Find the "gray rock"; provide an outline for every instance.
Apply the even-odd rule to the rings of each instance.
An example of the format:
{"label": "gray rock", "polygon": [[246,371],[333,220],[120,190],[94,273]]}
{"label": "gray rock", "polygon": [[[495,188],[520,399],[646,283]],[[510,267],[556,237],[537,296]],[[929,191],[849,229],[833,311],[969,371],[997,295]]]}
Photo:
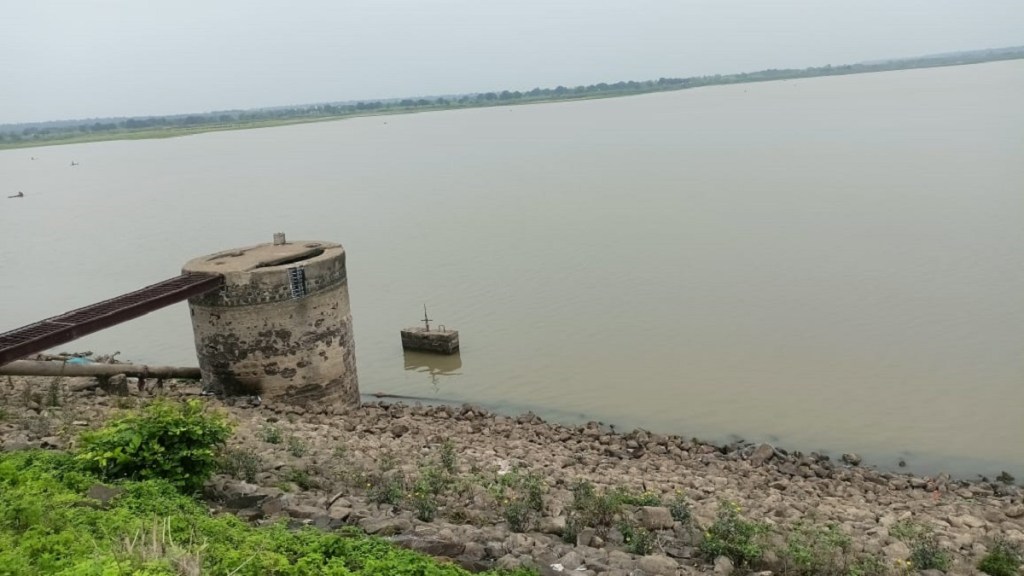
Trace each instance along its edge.
{"label": "gray rock", "polygon": [[433,538],[424,538],[408,535],[402,535],[391,538],[391,542],[398,546],[432,556],[454,558],[458,557],[466,552],[467,548],[466,544]]}
{"label": "gray rock", "polygon": [[129,393],[128,389],[127,376],[123,374],[117,374],[106,379],[106,381],[103,385],[103,388],[106,392],[115,394],[119,396],[127,396]]}
{"label": "gray rock", "polygon": [[223,506],[230,510],[239,510],[259,507],[263,501],[267,498],[265,495],[257,494],[247,494],[230,498],[224,502]]}
{"label": "gray rock", "polygon": [[63,448],[65,444],[64,440],[59,437],[55,436],[47,436],[40,439],[42,449],[58,449]]}
{"label": "gray rock", "polygon": [[841,455],[841,461],[852,466],[858,466],[862,462],[862,458],[858,454],[854,453],[845,453]]}
{"label": "gray rock", "polygon": [[671,529],[674,524],[674,520],[669,509],[665,507],[644,506],[640,510],[640,516],[639,520],[641,525],[648,530],[654,530]]}
{"label": "gray rock", "polygon": [[351,508],[343,507],[336,507],[331,508],[328,512],[329,517],[337,522],[342,523],[350,517],[353,511]]}
{"label": "gray rock", "polygon": [[885,547],[884,551],[887,556],[896,560],[907,560],[910,556],[910,549],[904,542],[896,541]]}
{"label": "gray rock", "polygon": [[721,576],[730,576],[734,570],[733,562],[728,557],[720,556],[714,561],[714,574]]}
{"label": "gray rock", "polygon": [[263,501],[260,506],[261,509],[265,515],[270,516],[281,513],[284,508],[284,502],[278,497],[273,498],[269,498]]}
{"label": "gray rock", "polygon": [[538,531],[545,534],[561,535],[564,531],[566,526],[566,516],[559,516],[557,517],[545,517],[540,520],[538,524]]}
{"label": "gray rock", "polygon": [[261,510],[254,508],[249,508],[240,510],[236,511],[236,516],[245,521],[249,522],[253,522],[260,519],[264,517],[264,516]]}
{"label": "gray rock", "polygon": [[392,426],[390,429],[391,434],[396,437],[400,437],[409,432],[409,428],[407,425],[398,423]]}
{"label": "gray rock", "polygon": [[794,464],[790,462],[786,462],[778,468],[780,472],[791,476],[801,476],[801,469]]}
{"label": "gray rock", "polygon": [[464,545],[464,551],[461,557],[473,560],[482,560],[485,556],[485,549],[483,545],[477,542],[466,542]]}
{"label": "gray rock", "polygon": [[1009,506],[1004,510],[1005,515],[1010,518],[1019,518],[1024,517],[1024,505],[1018,504]]}
{"label": "gray rock", "polygon": [[365,518],[359,522],[359,527],[369,534],[385,536],[398,534],[410,531],[412,527],[411,522],[404,518],[396,517],[390,518]]}
{"label": "gray rock", "polygon": [[285,513],[294,518],[305,519],[312,519],[318,516],[325,516],[327,515],[325,510],[318,507],[306,505],[288,505],[283,510]]}
{"label": "gray rock", "polygon": [[518,558],[512,554],[507,554],[496,560],[494,567],[500,570],[513,571],[519,569],[522,564]]}
{"label": "gray rock", "polygon": [[86,493],[86,497],[93,500],[99,501],[101,505],[105,506],[109,504],[111,500],[123,493],[123,489],[115,487],[106,486],[101,484],[97,484],[90,487]]}
{"label": "gray rock", "polygon": [[582,530],[577,534],[576,543],[577,546],[591,546],[596,535],[596,530],[592,528],[587,528]]}
{"label": "gray rock", "polygon": [[664,555],[659,554],[642,557],[638,562],[639,568],[646,573],[661,576],[675,576],[679,568],[679,564],[673,559]]}
{"label": "gray rock", "polygon": [[775,450],[770,444],[762,443],[753,452],[750,457],[750,463],[754,466],[761,466],[770,461],[775,456]]}
{"label": "gray rock", "polygon": [[574,550],[573,550],[558,559],[557,563],[562,565],[565,569],[569,571],[575,570],[581,566],[584,566],[585,562],[585,558],[580,554]]}

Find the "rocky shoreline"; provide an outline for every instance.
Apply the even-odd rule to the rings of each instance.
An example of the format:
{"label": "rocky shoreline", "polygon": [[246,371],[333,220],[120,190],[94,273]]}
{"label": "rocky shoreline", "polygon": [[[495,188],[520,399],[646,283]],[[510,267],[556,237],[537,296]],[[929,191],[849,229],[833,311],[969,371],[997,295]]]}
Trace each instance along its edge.
{"label": "rocky shoreline", "polygon": [[[748,568],[723,556],[708,558],[705,541],[726,509],[763,527],[763,557],[750,568],[774,574],[801,573],[792,556],[794,536],[811,525],[843,536],[841,549],[826,551],[836,563],[871,558],[874,573],[913,574],[907,562],[916,552],[907,529],[926,529],[937,551],[949,555],[948,574],[977,574],[976,564],[999,538],[1024,547],[1024,504],[1021,490],[1008,479],[975,482],[883,472],[861,467],[855,454],[836,462],[823,455],[792,452],[765,444],[718,445],[640,430],[616,432],[594,423],[575,427],[549,423],[530,413],[511,418],[468,405],[458,407],[373,402],[350,411],[316,410],[262,404],[255,399],[203,397],[209,407],[226,411],[236,426],[221,473],[208,483],[205,495],[212,509],[259,524],[287,519],[291,524],[330,529],[351,525],[471,569],[529,567],[543,574],[667,575],[747,573]],[[125,382],[106,390],[89,386],[90,379],[0,378],[0,439],[4,450],[68,448],[79,431],[98,425],[116,409],[137,406],[156,396],[199,397],[198,386],[184,381],[168,381],[160,390]],[[600,523],[581,502],[608,503],[615,494],[615,506]]]}

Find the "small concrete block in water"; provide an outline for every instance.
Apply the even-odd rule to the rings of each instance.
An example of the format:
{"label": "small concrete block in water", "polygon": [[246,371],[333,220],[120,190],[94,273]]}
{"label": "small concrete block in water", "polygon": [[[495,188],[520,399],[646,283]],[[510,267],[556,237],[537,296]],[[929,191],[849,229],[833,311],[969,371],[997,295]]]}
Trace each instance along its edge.
{"label": "small concrete block in water", "polygon": [[401,330],[401,338],[403,349],[424,351],[445,354],[453,354],[459,350],[459,336],[457,330],[428,330],[418,327],[410,327]]}

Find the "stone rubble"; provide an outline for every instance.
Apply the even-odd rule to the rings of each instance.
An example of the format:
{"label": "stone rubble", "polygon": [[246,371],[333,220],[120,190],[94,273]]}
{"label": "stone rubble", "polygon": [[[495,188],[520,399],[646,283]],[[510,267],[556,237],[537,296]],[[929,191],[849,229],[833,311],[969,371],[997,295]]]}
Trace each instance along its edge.
{"label": "stone rubble", "polygon": [[[258,524],[280,521],[332,531],[349,525],[392,540],[394,544],[453,561],[471,570],[528,567],[544,574],[628,576],[637,575],[743,574],[724,556],[709,563],[699,558],[700,531],[674,520],[666,506],[635,506],[633,521],[657,535],[653,551],[647,557],[629,554],[619,531],[581,530],[572,544],[563,541],[574,481],[587,480],[599,488],[625,487],[658,495],[667,504],[679,492],[687,497],[696,526],[711,525],[721,500],[738,503],[744,516],[783,529],[800,520],[835,525],[852,538],[854,553],[884,554],[890,563],[907,559],[909,547],[889,533],[896,522],[909,519],[934,528],[940,545],[954,555],[950,574],[976,574],[975,566],[996,536],[1024,545],[1024,503],[1019,487],[1004,483],[959,481],[944,475],[922,478],[864,467],[858,455],[845,453],[837,464],[825,455],[787,451],[767,444],[714,445],[675,435],[654,434],[640,429],[620,434],[593,423],[577,427],[545,422],[531,413],[511,418],[475,406],[419,405],[368,403],[345,412],[329,406],[316,410],[270,405],[250,399],[203,398],[211,407],[226,411],[237,427],[229,447],[258,455],[259,464],[251,484],[222,474],[210,479],[205,496],[213,509]],[[67,392],[75,379],[64,379],[57,394],[46,399],[50,379],[8,378],[0,383],[0,439],[4,450],[72,448],[76,433],[99,424],[117,408],[137,405],[155,394],[197,397],[199,391],[186,382],[168,382],[160,391],[118,384],[116,396],[101,389]],[[497,478],[511,470],[531,471],[544,480],[544,510],[529,533],[514,533],[496,508],[494,498],[480,482],[460,485],[462,506],[442,506],[432,522],[419,521],[408,506],[372,503],[364,481],[380,471],[391,470],[375,478],[418,476],[421,466],[437,463],[445,441],[455,444],[458,478]],[[767,554],[768,574],[782,571],[774,552]],[[267,442],[269,429],[281,435],[277,443]]]}

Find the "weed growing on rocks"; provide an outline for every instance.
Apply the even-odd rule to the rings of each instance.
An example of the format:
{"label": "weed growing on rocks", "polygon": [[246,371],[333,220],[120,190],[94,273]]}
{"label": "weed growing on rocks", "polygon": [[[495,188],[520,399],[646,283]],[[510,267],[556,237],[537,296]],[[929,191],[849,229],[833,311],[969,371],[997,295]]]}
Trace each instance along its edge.
{"label": "weed growing on rocks", "polygon": [[787,566],[786,573],[804,576],[844,576],[849,573],[851,538],[840,531],[836,525],[830,524],[824,527],[798,522],[788,536],[786,548],[782,555]]}
{"label": "weed growing on rocks", "polygon": [[689,503],[684,493],[680,490],[676,490],[674,494],[673,499],[669,504],[669,508],[672,519],[685,525],[689,524],[693,521],[692,516],[692,511]]}
{"label": "weed growing on rocks", "polygon": [[262,427],[261,434],[262,441],[272,444],[280,444],[283,440],[283,434],[279,427],[268,424]]}
{"label": "weed growing on rocks", "polygon": [[652,491],[637,492],[626,487],[618,487],[613,489],[609,495],[623,505],[638,506],[661,506],[662,504],[660,496]]}
{"label": "weed growing on rocks", "polygon": [[303,490],[307,490],[316,489],[320,487],[319,483],[306,469],[296,468],[290,469],[285,477],[285,480],[293,483]]}
{"label": "weed growing on rocks", "polygon": [[220,471],[233,477],[251,483],[256,482],[257,475],[263,463],[262,457],[251,447],[245,448],[228,448],[222,451],[219,463],[219,467]]}
{"label": "weed growing on rocks", "polygon": [[566,527],[563,533],[563,539],[569,543],[574,543],[579,532],[589,527],[594,529],[600,535],[604,536],[612,526],[616,516],[620,513],[622,506],[621,502],[616,496],[614,491],[604,491],[599,493],[590,481],[580,480],[572,485],[573,500],[568,511]]}
{"label": "weed growing on rocks", "polygon": [[296,458],[302,458],[308,451],[308,445],[299,438],[295,436],[289,436],[287,439],[287,448],[289,453]]}
{"label": "weed growing on rocks", "polygon": [[56,407],[61,405],[62,390],[60,377],[56,377],[48,384],[45,401],[45,405],[51,407]]}
{"label": "weed growing on rocks", "polygon": [[395,505],[401,502],[405,494],[405,480],[403,476],[399,474],[391,474],[385,473],[370,474],[367,483],[367,489],[366,493],[367,499],[371,502],[379,504],[388,504]]}
{"label": "weed growing on rocks", "polygon": [[1024,550],[1021,545],[999,537],[993,544],[989,551],[982,559],[978,565],[979,570],[991,576],[1017,576],[1020,572],[1020,568],[1024,560]]}
{"label": "weed growing on rocks", "polygon": [[726,556],[738,567],[749,567],[759,560],[764,552],[764,537],[768,531],[767,524],[748,520],[742,517],[739,505],[734,502],[721,501],[715,520],[707,529],[699,548],[701,553],[710,563],[720,556]]}
{"label": "weed growing on rocks", "polygon": [[937,536],[931,528],[922,524],[909,520],[896,522],[890,530],[890,535],[904,542],[909,546],[911,554],[909,559],[912,567],[918,570],[936,569],[942,571],[947,571],[951,563],[951,555],[939,545]]}
{"label": "weed growing on rocks", "polygon": [[457,460],[454,441],[447,439],[441,444],[440,457],[441,465],[448,474],[454,474],[457,466]]}
{"label": "weed growing on rocks", "polygon": [[621,533],[628,552],[639,555],[646,555],[652,552],[656,543],[656,535],[652,532],[637,524],[631,521],[625,521],[618,524],[618,528]]}
{"label": "weed growing on rocks", "polygon": [[409,498],[411,506],[417,517],[420,521],[431,522],[435,517],[439,507],[439,498],[449,487],[454,479],[444,470],[429,465],[421,467],[419,475],[412,488]]}
{"label": "weed growing on rocks", "polygon": [[863,555],[852,562],[847,571],[847,576],[889,576],[891,573],[890,568],[883,555],[879,554],[873,555]]}
{"label": "weed growing on rocks", "polygon": [[543,479],[538,475],[531,472],[525,473],[518,469],[514,469],[500,476],[490,489],[499,507],[501,514],[513,532],[524,532],[530,529],[533,525],[539,512],[543,511],[543,502],[542,498],[544,489]]}
{"label": "weed growing on rocks", "polygon": [[89,470],[109,479],[127,478],[132,479],[163,478],[187,493],[198,490],[218,466],[216,450],[224,444],[231,432],[231,427],[222,415],[205,412],[200,401],[192,400],[184,403],[156,401],[139,411],[131,412],[110,422],[98,430],[83,433],[81,437],[82,450],[76,458]]}

